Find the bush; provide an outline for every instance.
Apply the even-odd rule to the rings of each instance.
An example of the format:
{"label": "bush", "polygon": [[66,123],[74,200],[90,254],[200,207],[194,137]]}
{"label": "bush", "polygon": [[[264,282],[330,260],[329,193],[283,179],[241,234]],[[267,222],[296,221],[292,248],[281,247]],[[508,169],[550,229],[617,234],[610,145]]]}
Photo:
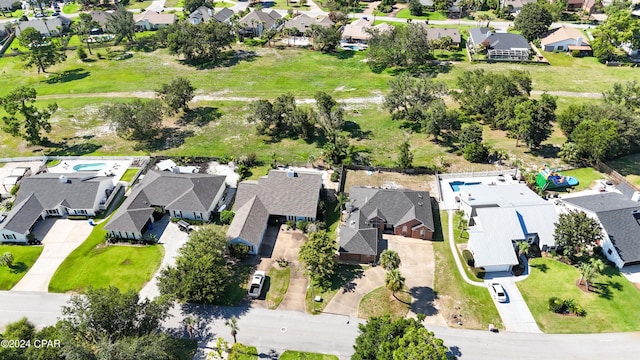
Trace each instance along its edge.
{"label": "bush", "polygon": [[574,57],[580,57],[580,51],[578,50],[572,50],[571,52],[571,56]]}
{"label": "bush", "polygon": [[563,302],[560,298],[556,297],[553,297],[549,298],[548,303],[549,310],[555,313],[559,313],[563,312],[563,308],[564,306]]}
{"label": "bush", "polygon": [[76,49],[76,53],[79,59],[83,61],[87,59],[88,56],[85,50],[82,46],[80,46]]}
{"label": "bush", "polygon": [[470,251],[465,249],[462,253],[463,257],[465,260],[468,266],[473,267],[475,266],[475,262],[472,254]]}
{"label": "bush", "polygon": [[332,172],[331,176],[330,177],[330,181],[334,182],[338,182],[339,180],[340,175],[339,171],[335,170],[337,171]]}
{"label": "bush", "polygon": [[67,219],[72,220],[87,220],[89,217],[85,215],[69,215],[68,214]]}
{"label": "bush", "polygon": [[232,221],[235,215],[235,213],[231,210],[223,210],[220,214],[220,220],[222,224],[229,225]]}
{"label": "bush", "polygon": [[286,222],[287,230],[295,229],[295,224],[292,220],[289,220]]}
{"label": "bush", "polygon": [[300,220],[296,222],[296,228],[304,232],[306,231],[307,223],[306,221]]}
{"label": "bush", "polygon": [[473,270],[474,275],[478,278],[481,279],[483,279],[486,273],[486,272],[484,268],[480,268],[474,267]]}
{"label": "bush", "polygon": [[243,244],[231,244],[229,247],[230,255],[236,258],[241,259],[245,258],[249,253],[249,248],[247,245]]}
{"label": "bush", "polygon": [[321,221],[317,222],[315,224],[318,231],[325,230],[326,228],[326,223]]}
{"label": "bush", "polygon": [[19,185],[14,185],[11,189],[10,191],[10,195],[13,196],[15,196],[19,190],[20,186]]}
{"label": "bush", "polygon": [[252,46],[263,46],[268,41],[265,39],[245,39],[244,42],[245,45]]}

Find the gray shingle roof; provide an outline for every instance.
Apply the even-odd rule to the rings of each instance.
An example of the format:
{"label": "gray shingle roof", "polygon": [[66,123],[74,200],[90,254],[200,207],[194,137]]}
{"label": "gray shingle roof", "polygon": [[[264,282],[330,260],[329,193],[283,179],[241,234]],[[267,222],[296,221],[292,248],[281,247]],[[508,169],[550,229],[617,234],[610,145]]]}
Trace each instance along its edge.
{"label": "gray shingle roof", "polygon": [[461,40],[461,36],[458,28],[426,28],[427,36],[427,40],[432,41],[437,40],[444,37],[449,36],[454,44],[460,44]]}
{"label": "gray shingle roof", "polygon": [[44,173],[22,179],[20,190],[19,189],[17,196],[16,202],[21,202],[32,194],[35,194],[39,201],[45,209],[52,209],[61,204],[73,209],[93,209],[98,197],[102,198],[107,195],[97,193],[102,182],[113,180],[109,177],[96,177],[82,181],[88,175],[63,174],[69,181],[63,184],[60,180],[61,174],[48,173]]}
{"label": "gray shingle roof", "polygon": [[433,231],[434,229],[434,223],[429,193],[424,191],[418,191],[402,189],[397,190],[381,189],[372,189],[355,187],[351,189],[349,194],[350,204],[358,209],[358,210],[365,218],[370,219],[372,215],[381,215],[381,219],[385,219],[387,223],[397,226],[413,219],[416,219]]}
{"label": "gray shingle roof", "polygon": [[264,29],[269,29],[273,28],[277,20],[282,17],[274,10],[268,13],[261,10],[253,10],[239,20],[239,24],[248,28],[256,27],[260,23],[264,23]]}
{"label": "gray shingle roof", "polygon": [[[62,17],[58,16],[58,17],[42,19],[39,18],[17,23],[18,25],[16,29],[16,35],[20,35],[20,32],[30,27],[34,28],[42,34],[48,36],[51,34],[58,34],[58,27],[66,27],[67,22],[63,21]],[[67,21],[69,20],[65,18]]]}
{"label": "gray shingle roof", "polygon": [[624,263],[634,263],[640,261],[640,203],[631,200],[624,195],[612,192],[606,192],[593,195],[562,199],[563,201],[581,208],[595,213],[600,221],[610,239]]}
{"label": "gray shingle roof", "polygon": [[205,22],[210,20],[215,17],[214,16],[214,10],[205,6],[200,6],[190,14],[189,14],[188,18],[197,20],[200,22]]}
{"label": "gray shingle roof", "polygon": [[44,209],[34,194],[32,194],[25,198],[20,202],[17,203],[4,221],[0,225],[0,229],[6,229],[17,233],[26,234],[34,223],[36,222],[41,215]]}
{"label": "gray shingle roof", "polygon": [[263,233],[269,218],[269,213],[264,205],[257,196],[254,196],[237,210],[233,220],[227,232],[227,236],[232,239],[240,238],[256,246],[259,246],[262,239]]}
{"label": "gray shingle roof", "polygon": [[503,33],[496,33],[487,28],[472,28],[468,31],[473,44],[477,45],[486,41],[488,44],[490,49],[497,50],[527,49],[530,50],[530,47],[526,39],[522,36],[517,34]]}
{"label": "gray shingle roof", "polygon": [[214,14],[213,19],[214,19],[219,22],[225,22],[229,20],[234,14],[234,11],[229,8],[223,8],[218,12]]}
{"label": "gray shingle roof", "polygon": [[225,176],[202,174],[177,174],[150,170],[135,188],[132,193],[118,210],[114,216],[105,227],[106,230],[115,231],[140,232],[153,212],[153,206],[163,206],[168,210],[175,210],[201,212],[207,212],[212,207],[219,189],[224,186]]}
{"label": "gray shingle roof", "polygon": [[339,251],[349,253],[356,254],[377,256],[378,250],[378,231],[374,228],[358,229],[352,228],[348,226],[340,229],[339,242]]}
{"label": "gray shingle roof", "polygon": [[333,23],[329,18],[329,22],[323,21],[325,18],[319,20],[315,18],[309,16],[305,14],[301,14],[289,20],[284,23],[284,28],[296,28],[299,32],[303,33],[312,25],[318,25],[324,27],[330,27]]}

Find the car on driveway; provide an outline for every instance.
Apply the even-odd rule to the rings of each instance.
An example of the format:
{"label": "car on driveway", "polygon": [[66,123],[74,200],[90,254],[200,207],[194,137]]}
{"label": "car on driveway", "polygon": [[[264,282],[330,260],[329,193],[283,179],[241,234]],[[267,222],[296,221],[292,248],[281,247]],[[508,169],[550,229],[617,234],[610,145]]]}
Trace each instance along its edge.
{"label": "car on driveway", "polygon": [[494,282],[489,284],[489,289],[492,295],[496,301],[501,302],[506,302],[507,300],[506,292],[501,284],[496,282]]}
{"label": "car on driveway", "polygon": [[262,289],[266,277],[266,273],[263,271],[256,271],[253,276],[251,282],[248,292],[249,297],[254,298],[259,298],[261,294]]}

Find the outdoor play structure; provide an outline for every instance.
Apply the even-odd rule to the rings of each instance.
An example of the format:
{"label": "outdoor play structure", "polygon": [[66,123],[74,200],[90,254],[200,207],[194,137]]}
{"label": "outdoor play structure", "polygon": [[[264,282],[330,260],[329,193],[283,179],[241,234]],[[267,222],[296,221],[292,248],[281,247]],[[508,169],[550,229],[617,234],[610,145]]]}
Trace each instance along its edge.
{"label": "outdoor play structure", "polygon": [[578,180],[576,178],[569,176],[563,176],[558,170],[550,168],[546,163],[544,166],[540,168],[538,173],[536,177],[536,184],[543,190],[547,190],[562,189],[575,186],[579,184]]}

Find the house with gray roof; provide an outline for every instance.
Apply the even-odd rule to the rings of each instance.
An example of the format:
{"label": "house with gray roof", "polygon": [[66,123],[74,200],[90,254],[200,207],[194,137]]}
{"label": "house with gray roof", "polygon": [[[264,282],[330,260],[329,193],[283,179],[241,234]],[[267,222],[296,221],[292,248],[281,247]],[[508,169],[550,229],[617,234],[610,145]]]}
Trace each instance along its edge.
{"label": "house with gray roof", "polygon": [[474,184],[472,185],[461,185],[459,194],[460,206],[468,220],[468,231],[469,235],[468,248],[473,255],[476,267],[482,267],[487,272],[511,271],[511,267],[519,263],[516,251],[516,243],[525,241],[542,249],[551,249],[555,247],[554,231],[558,216],[554,205],[544,200],[523,184],[488,185],[484,184]]}
{"label": "house with gray roof", "polygon": [[15,30],[17,37],[23,31],[28,28],[31,27],[35,29],[39,32],[45,37],[55,36],[59,35],[61,29],[65,29],[69,26],[71,21],[67,18],[62,16],[58,16],[50,18],[37,18],[27,21],[19,21]]}
{"label": "house with gray roof", "polygon": [[430,42],[433,41],[437,41],[442,38],[447,37],[451,38],[453,46],[459,47],[461,43],[461,37],[460,32],[458,28],[428,28],[427,26],[426,30],[427,34],[427,38]]}
{"label": "house with gray roof", "polygon": [[347,214],[344,223],[339,229],[339,251],[341,260],[364,262],[374,262],[378,254],[378,240],[384,232],[413,238],[431,240],[435,229],[429,192],[403,189],[383,189],[360,187],[353,187],[349,193],[349,202],[346,208]]}
{"label": "house with gray roof", "polygon": [[161,214],[169,213],[170,217],[205,221],[209,221],[211,214],[222,198],[225,188],[225,176],[202,174],[179,174],[150,170],[133,189],[131,193],[104,228],[113,236],[124,239],[141,239],[148,226],[154,222],[154,212]]}
{"label": "house with gray roof", "polygon": [[232,18],[235,14],[233,10],[229,8],[222,8],[222,9],[213,15],[213,19],[221,23],[225,23],[230,24]]}
{"label": "house with gray roof", "polygon": [[280,218],[284,221],[315,221],[316,217],[322,183],[322,173],[316,172],[295,171],[291,169],[287,170],[270,170],[267,176],[261,178],[256,181],[244,181],[239,184],[233,209],[236,213],[227,233],[231,243],[243,244],[249,246],[250,254],[257,254],[270,218]]}
{"label": "house with gray roof", "polygon": [[296,29],[298,33],[303,34],[309,29],[311,25],[317,25],[323,27],[328,27],[333,26],[333,22],[328,17],[318,18],[311,17],[305,14],[302,14],[285,21],[283,27],[286,29]]}
{"label": "house with gray roof", "polygon": [[209,20],[213,19],[214,13],[214,9],[204,6],[200,6],[190,14],[187,19],[192,24],[196,25],[200,23],[209,21]]}
{"label": "house with gray roof", "polygon": [[64,174],[45,173],[28,177],[23,179],[15,201],[15,207],[0,224],[0,242],[19,242],[26,243],[28,235],[33,229],[40,219],[51,216],[58,217],[69,215],[94,216],[101,210],[114,189],[114,185],[111,177],[82,174]]}
{"label": "house with gray roof", "polygon": [[108,22],[112,17],[111,13],[105,11],[99,10],[95,10],[88,12],[91,17],[92,21],[95,21],[103,30],[105,29]]}
{"label": "house with gray roof", "polygon": [[498,61],[528,61],[531,56],[531,47],[525,38],[521,35],[508,33],[497,33],[488,28],[471,28],[469,31],[469,37],[467,43],[468,50],[473,54],[482,52],[486,52],[487,60]]}
{"label": "house with gray roof", "polygon": [[278,28],[279,21],[282,17],[279,13],[274,10],[268,12],[261,10],[253,10],[238,21],[238,24],[242,27],[240,30],[240,34],[246,37],[258,37],[262,35],[264,31]]}
{"label": "house with gray roof", "polygon": [[13,3],[17,2],[14,0],[0,0],[0,10],[4,11],[5,12],[12,12],[13,8]]}
{"label": "house with gray roof", "polygon": [[[563,202],[571,209],[583,211],[600,222],[603,233],[603,240],[600,244],[606,257],[620,268],[627,266],[640,264],[640,203],[625,195],[615,192],[604,192],[591,195],[563,198]],[[635,199],[639,198],[635,195]]]}

